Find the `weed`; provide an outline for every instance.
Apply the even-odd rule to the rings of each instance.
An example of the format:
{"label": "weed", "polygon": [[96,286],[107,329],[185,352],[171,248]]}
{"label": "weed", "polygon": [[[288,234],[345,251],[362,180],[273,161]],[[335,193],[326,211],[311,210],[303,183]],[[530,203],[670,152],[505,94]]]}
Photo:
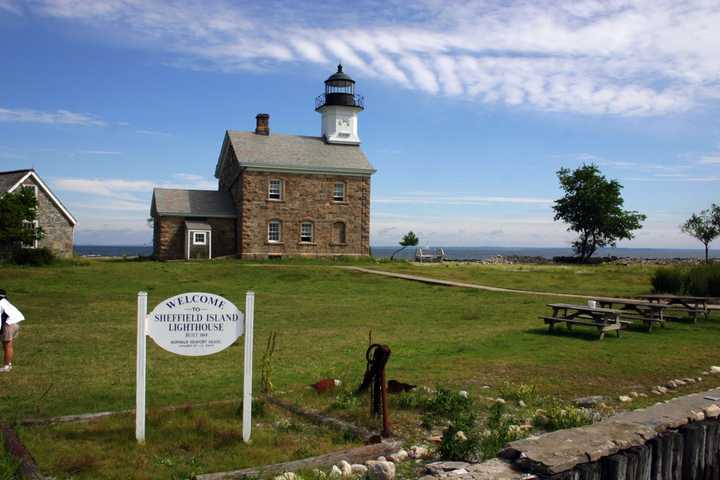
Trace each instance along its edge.
{"label": "weed", "polygon": [[345,410],[352,409],[359,407],[361,403],[361,399],[349,391],[343,389],[335,398],[335,400],[332,405],[333,409],[341,410]]}
{"label": "weed", "polygon": [[434,396],[427,399],[423,406],[425,411],[422,421],[424,427],[428,428],[446,421],[450,421],[456,418],[465,416],[471,413],[473,408],[473,402],[469,397],[463,396],[458,393],[442,387],[438,387]]}
{"label": "weed", "polygon": [[[0,480],[14,480],[17,478],[16,475],[19,470],[20,462],[10,456],[3,451],[0,454]],[[2,438],[0,435],[0,442],[2,442]]]}
{"label": "weed", "polygon": [[590,424],[593,420],[593,416],[591,411],[557,400],[551,400],[545,408],[536,412],[533,422],[536,426],[549,431],[577,427]]}
{"label": "weed", "polygon": [[71,475],[81,474],[93,470],[97,467],[98,462],[97,458],[87,453],[84,453],[77,456],[64,459],[61,468],[63,471]]}

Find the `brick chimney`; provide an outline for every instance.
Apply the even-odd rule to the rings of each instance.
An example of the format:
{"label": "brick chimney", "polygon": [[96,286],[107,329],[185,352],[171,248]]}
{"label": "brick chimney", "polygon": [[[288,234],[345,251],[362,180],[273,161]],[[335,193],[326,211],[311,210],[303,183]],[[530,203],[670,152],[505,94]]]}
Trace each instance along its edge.
{"label": "brick chimney", "polygon": [[270,135],[269,122],[269,114],[261,113],[256,116],[256,125],[255,134],[268,136]]}

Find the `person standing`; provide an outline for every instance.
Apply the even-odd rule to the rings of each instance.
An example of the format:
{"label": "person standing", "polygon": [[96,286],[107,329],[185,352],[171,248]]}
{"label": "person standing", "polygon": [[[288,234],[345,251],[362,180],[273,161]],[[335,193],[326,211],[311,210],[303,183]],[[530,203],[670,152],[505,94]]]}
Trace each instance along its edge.
{"label": "person standing", "polygon": [[4,361],[3,366],[0,370],[1,374],[12,370],[12,363],[14,354],[13,341],[17,336],[19,329],[19,322],[23,321],[25,318],[21,312],[7,300],[6,290],[0,289],[0,315],[1,319],[0,336],[3,346]]}

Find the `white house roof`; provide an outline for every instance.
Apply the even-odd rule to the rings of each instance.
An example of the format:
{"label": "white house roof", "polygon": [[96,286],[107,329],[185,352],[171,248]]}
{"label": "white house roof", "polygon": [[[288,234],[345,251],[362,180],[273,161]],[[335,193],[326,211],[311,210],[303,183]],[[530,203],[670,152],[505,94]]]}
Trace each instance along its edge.
{"label": "white house roof", "polygon": [[12,193],[25,182],[28,178],[32,178],[38,186],[42,189],[61,212],[73,225],[77,225],[77,221],[74,217],[64,206],[56,196],[52,192],[36,173],[33,169],[25,169],[12,171],[0,172],[0,194],[5,193]]}
{"label": "white house roof", "polygon": [[277,171],[289,171],[303,173],[327,173],[357,175],[371,175],[376,171],[358,145],[350,145],[328,144],[322,137],[302,136],[279,134],[259,135],[252,132],[234,131],[227,131],[216,169],[215,175],[218,179],[222,163],[228,159],[229,148],[233,150],[239,166],[246,169]]}

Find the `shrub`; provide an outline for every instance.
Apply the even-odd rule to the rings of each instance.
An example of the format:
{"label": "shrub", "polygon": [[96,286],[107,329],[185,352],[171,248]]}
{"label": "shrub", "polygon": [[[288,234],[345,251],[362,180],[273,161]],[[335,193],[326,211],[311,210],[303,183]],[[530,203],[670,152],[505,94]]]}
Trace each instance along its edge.
{"label": "shrub", "polygon": [[54,262],[56,258],[53,252],[46,248],[39,248],[35,249],[18,249],[13,251],[11,259],[12,262],[19,265],[40,266],[50,264]]}
{"label": "shrub", "polygon": [[677,268],[661,268],[656,271],[651,280],[654,292],[658,293],[679,294],[684,292],[686,280],[686,272]]}
{"label": "shrub", "polygon": [[708,265],[692,268],[688,273],[686,283],[686,290],[689,295],[698,296],[720,297],[720,265]]}
{"label": "shrub", "polygon": [[474,462],[482,459],[482,437],[478,431],[477,426],[477,420],[474,414],[458,415],[453,419],[444,431],[438,451],[443,459],[457,461],[467,461]]}
{"label": "shrub", "polygon": [[548,404],[544,410],[538,410],[532,422],[537,426],[544,429],[550,431],[577,427],[593,423],[593,414],[588,410],[577,407],[571,404],[567,404],[558,400],[553,400]]}
{"label": "shrub", "polygon": [[527,436],[527,431],[522,418],[514,416],[507,411],[506,405],[499,403],[495,403],[491,408],[486,424],[486,429],[482,435],[481,451],[484,458],[490,458],[496,456],[501,449],[508,443],[512,441]]}
{"label": "shrub", "polygon": [[423,416],[423,425],[429,428],[443,421],[451,420],[455,418],[464,417],[472,413],[473,407],[473,401],[468,397],[463,396],[456,392],[438,386],[434,396],[426,400],[423,405],[425,412]]}

